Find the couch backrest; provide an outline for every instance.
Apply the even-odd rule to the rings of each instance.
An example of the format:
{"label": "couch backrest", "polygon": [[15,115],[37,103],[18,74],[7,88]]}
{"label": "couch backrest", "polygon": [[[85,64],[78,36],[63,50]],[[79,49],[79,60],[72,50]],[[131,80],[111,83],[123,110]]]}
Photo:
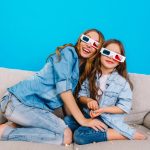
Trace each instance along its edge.
{"label": "couch backrest", "polygon": [[20,81],[23,80],[28,77],[34,74],[34,72],[30,71],[21,70],[13,69],[4,68],[0,68],[0,100],[1,98],[5,92],[7,88],[12,86],[13,85],[14,85]]}
{"label": "couch backrest", "polygon": [[[130,80],[132,81],[134,89],[133,90],[133,101],[132,110],[130,114],[130,116],[129,114],[127,120],[129,123],[131,119],[132,123],[134,119],[135,123],[139,122],[138,123],[140,124],[141,122],[142,124],[143,118],[148,111],[150,111],[150,75],[134,74],[129,74]],[[0,68],[0,99],[8,87],[10,87],[15,84],[22,80],[34,74],[34,72],[30,71],[20,70],[14,69]]]}

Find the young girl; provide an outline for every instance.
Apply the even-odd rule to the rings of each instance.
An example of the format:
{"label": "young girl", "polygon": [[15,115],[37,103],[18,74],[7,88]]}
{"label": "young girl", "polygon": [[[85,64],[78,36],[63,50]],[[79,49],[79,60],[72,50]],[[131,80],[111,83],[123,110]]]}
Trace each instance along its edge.
{"label": "young girl", "polygon": [[[101,128],[106,128],[106,126],[101,122],[95,119],[86,119],[83,115],[78,107],[72,94],[78,82],[81,78],[86,78],[90,71],[93,62],[101,47],[103,43],[103,37],[102,33],[97,30],[93,29],[85,32],[80,36],[76,45],[75,46],[69,45],[61,46],[56,50],[56,54],[50,55],[45,66],[38,72],[34,75],[23,81],[9,88],[7,92],[4,96],[0,104],[0,110],[8,120],[14,122],[22,127],[16,127],[5,124],[0,125],[0,140],[11,140],[28,141],[48,143],[57,144],[70,144],[72,140],[72,135],[71,131],[65,123],[59,118],[53,114],[53,110],[65,104],[71,113],[80,125],[86,126],[99,129]],[[86,67],[82,67],[83,70],[82,73],[80,71],[80,78],[79,77],[79,68],[81,65]]]}
{"label": "young girl", "polygon": [[[67,124],[71,127],[71,128],[75,130],[74,137],[74,141],[78,144],[86,144],[94,142],[107,141],[105,140],[141,139],[145,139],[145,136],[143,134],[136,132],[134,128],[132,128],[124,122],[124,118],[131,108],[132,102],[132,93],[131,89],[132,85],[128,78],[126,68],[126,64],[124,50],[123,46],[121,42],[117,40],[109,40],[104,43],[103,47],[100,51],[100,55],[95,66],[96,68],[90,75],[90,79],[86,79],[81,86],[80,91],[78,96],[80,102],[83,106],[83,110],[86,116],[89,117],[95,118],[95,117],[103,122],[109,127],[106,131],[102,129],[99,131],[95,131],[87,127],[80,127],[76,130],[77,126],[74,122],[72,126],[71,126],[71,122]],[[96,83],[94,87],[92,82]],[[69,122],[67,118],[66,117],[66,122]]]}

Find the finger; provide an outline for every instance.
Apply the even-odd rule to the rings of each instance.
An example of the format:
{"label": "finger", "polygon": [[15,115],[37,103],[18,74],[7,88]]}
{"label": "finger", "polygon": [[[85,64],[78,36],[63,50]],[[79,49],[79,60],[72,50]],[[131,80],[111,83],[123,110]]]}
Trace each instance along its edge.
{"label": "finger", "polygon": [[101,125],[101,129],[102,128],[105,130],[109,129],[108,128],[105,124],[101,122],[100,127]]}
{"label": "finger", "polygon": [[97,106],[97,103],[93,103],[93,110],[96,110]]}
{"label": "finger", "polygon": [[106,130],[104,129],[100,126],[99,125],[95,127],[99,129],[99,130],[104,132]]}
{"label": "finger", "polygon": [[98,131],[98,129],[94,126],[90,127],[92,128],[96,131]]}
{"label": "finger", "polygon": [[91,109],[91,106],[89,102],[88,104],[88,108]]}
{"label": "finger", "polygon": [[90,115],[93,119],[95,117],[93,111],[90,111]]}

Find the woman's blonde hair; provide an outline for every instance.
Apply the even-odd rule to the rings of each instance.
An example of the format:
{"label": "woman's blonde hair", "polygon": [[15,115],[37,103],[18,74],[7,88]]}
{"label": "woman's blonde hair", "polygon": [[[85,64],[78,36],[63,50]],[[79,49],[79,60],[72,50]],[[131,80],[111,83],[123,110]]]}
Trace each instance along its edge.
{"label": "woman's blonde hair", "polygon": [[[102,33],[99,30],[95,29],[90,29],[86,31],[81,34],[86,34],[85,35],[89,33],[89,32],[93,32],[93,31],[97,33],[98,33],[99,37],[99,42],[98,40],[99,44],[100,42],[99,49],[96,50],[95,54],[91,57],[87,59],[83,59],[83,64],[81,65],[85,67],[79,67],[80,75],[78,83],[76,88],[75,91],[74,95],[77,100],[78,93],[84,80],[87,78],[91,81],[90,84],[91,91],[94,91],[95,94],[97,91],[97,89],[95,83],[95,79],[93,75],[93,71],[95,70],[94,63],[95,65],[96,58],[99,53],[104,41],[104,37]],[[80,50],[79,46],[80,48],[81,38],[80,40],[81,36],[82,35],[80,35],[78,39],[76,44],[75,45],[71,44],[66,44],[62,46],[57,47],[55,53],[56,51],[56,53],[58,57],[58,61],[62,60],[61,59],[61,56],[60,51],[65,48],[65,47],[70,46],[74,47],[79,57],[79,58],[83,58],[80,55]],[[46,59],[48,60],[51,55],[54,55],[52,54]]]}
{"label": "woman's blonde hair", "polygon": [[[92,91],[96,93],[97,93],[97,89],[95,83],[95,78],[93,76],[93,71],[95,70],[95,66],[94,66],[96,59],[96,58],[99,53],[102,46],[104,42],[104,37],[103,35],[99,30],[95,29],[91,29],[86,31],[82,34],[86,34],[85,35],[89,33],[89,32],[93,32],[93,31],[97,33],[98,33],[99,37],[99,41],[98,41],[100,44],[98,49],[97,49],[95,54],[91,57],[87,59],[85,59],[83,64],[82,65],[83,67],[80,66],[80,76],[77,87],[76,88],[74,95],[77,100],[78,94],[79,92],[82,84],[85,79],[88,78],[90,82],[90,91]],[[79,51],[80,41],[81,43],[80,37],[82,36],[80,36],[75,46],[77,50],[78,49]],[[80,56],[79,53],[78,55]]]}

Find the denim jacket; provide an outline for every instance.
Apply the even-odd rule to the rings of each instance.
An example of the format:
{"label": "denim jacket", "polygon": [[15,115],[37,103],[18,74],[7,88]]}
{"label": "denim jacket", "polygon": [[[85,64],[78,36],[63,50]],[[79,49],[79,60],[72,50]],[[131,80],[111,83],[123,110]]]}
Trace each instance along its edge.
{"label": "denim jacket", "polygon": [[[127,82],[125,78],[124,78],[115,71],[108,77],[108,78],[106,82],[106,89],[103,93],[99,102],[99,107],[107,107],[116,106],[120,108],[126,112],[127,113],[121,114],[116,114],[106,113],[102,113],[100,116],[107,125],[121,133],[123,135],[129,138],[129,139],[133,139],[134,133],[135,133],[135,129],[134,129],[124,122],[124,119],[127,114],[131,110],[132,102],[132,91],[131,91],[129,83]],[[89,85],[89,81],[86,79],[83,83],[81,87],[81,89],[78,96],[79,97],[83,96],[90,97]],[[83,108],[83,111],[87,113],[89,113],[89,112],[88,108]]]}
{"label": "denim jacket", "polygon": [[60,51],[61,55],[61,59],[59,62],[58,57],[56,54],[51,55],[48,60],[44,67],[38,72],[34,75],[25,80],[24,80],[13,86],[9,88],[8,87],[8,91],[15,95],[20,101],[26,105],[33,107],[37,107],[43,109],[47,109],[51,111],[63,105],[63,103],[59,95],[63,92],[65,91],[72,90],[73,93],[74,91],[78,81],[79,75],[79,67],[78,56],[74,48],[75,47],[68,46],[66,47]]}

